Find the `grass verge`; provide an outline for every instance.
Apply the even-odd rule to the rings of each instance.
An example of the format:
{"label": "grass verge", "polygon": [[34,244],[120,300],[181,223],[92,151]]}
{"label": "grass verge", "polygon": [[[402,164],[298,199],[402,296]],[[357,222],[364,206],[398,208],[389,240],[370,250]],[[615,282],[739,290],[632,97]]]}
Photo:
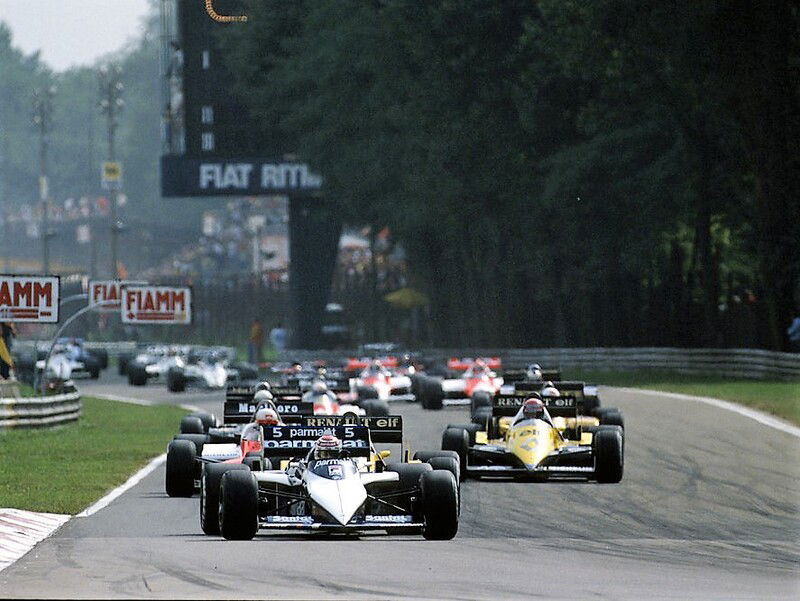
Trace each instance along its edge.
{"label": "grass verge", "polygon": [[795,381],[738,379],[708,375],[696,375],[646,371],[628,372],[582,371],[565,371],[564,376],[594,383],[617,386],[640,388],[710,397],[736,402],[777,416],[800,426],[800,383]]}
{"label": "grass verge", "polygon": [[77,423],[46,429],[0,430],[0,506],[37,511],[72,514],[79,512],[120,484],[154,457],[165,451],[166,445],[178,428],[179,420],[187,411],[178,407],[162,405],[149,407],[85,397],[82,401],[82,415]]}

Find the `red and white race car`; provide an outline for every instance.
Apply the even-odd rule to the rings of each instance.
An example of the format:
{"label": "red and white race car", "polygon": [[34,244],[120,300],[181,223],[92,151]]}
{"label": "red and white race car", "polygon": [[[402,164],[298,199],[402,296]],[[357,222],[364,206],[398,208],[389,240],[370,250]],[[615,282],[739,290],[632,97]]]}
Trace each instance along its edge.
{"label": "red and white race car", "polygon": [[421,387],[422,391],[420,400],[424,409],[439,409],[444,405],[469,405],[476,394],[494,395],[503,384],[503,378],[498,376],[496,371],[502,368],[500,357],[485,357],[483,358],[450,358],[447,362],[448,377],[441,379],[427,377]]}
{"label": "red and white race car", "polygon": [[346,370],[361,369],[358,376],[350,379],[351,395],[358,401],[369,399],[378,399],[384,401],[414,401],[415,397],[412,391],[412,382],[410,376],[398,372],[398,361],[396,357],[388,357],[381,359],[364,360],[360,359],[350,359],[347,364]]}

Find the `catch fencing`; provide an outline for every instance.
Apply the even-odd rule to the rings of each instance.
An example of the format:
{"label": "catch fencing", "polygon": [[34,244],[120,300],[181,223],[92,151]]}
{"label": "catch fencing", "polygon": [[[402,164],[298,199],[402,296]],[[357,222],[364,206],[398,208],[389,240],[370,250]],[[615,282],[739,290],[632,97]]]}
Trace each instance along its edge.
{"label": "catch fencing", "polygon": [[[478,357],[497,356],[501,358],[505,368],[522,368],[534,362],[545,368],[573,369],[607,371],[637,371],[642,370],[665,371],[692,374],[707,374],[756,379],[776,378],[781,379],[800,379],[800,353],[790,353],[751,349],[696,349],[657,347],[611,347],[607,348],[544,348],[522,349],[481,348],[465,349],[421,349],[417,352],[430,363],[442,364],[450,357]],[[333,361],[345,356],[355,356],[359,354],[359,350],[318,351],[309,350],[287,350],[281,354],[282,361],[323,359]]]}
{"label": "catch fencing", "polygon": [[81,398],[78,390],[41,397],[0,397],[0,429],[26,427],[31,428],[57,425],[75,421],[79,419],[81,411]]}

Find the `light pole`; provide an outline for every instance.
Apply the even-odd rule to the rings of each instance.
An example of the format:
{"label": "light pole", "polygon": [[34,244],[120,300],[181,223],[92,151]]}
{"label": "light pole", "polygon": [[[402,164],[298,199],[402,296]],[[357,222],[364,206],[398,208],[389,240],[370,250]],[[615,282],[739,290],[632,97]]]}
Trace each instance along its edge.
{"label": "light pole", "polygon": [[[115,63],[99,68],[99,86],[100,96],[99,105],[102,113],[107,117],[108,162],[114,162],[116,158],[114,139],[118,122],[117,118],[124,106],[122,95],[124,87],[121,81],[121,67]],[[110,207],[111,229],[110,233],[111,249],[111,277],[115,280],[118,276],[118,236],[122,228],[117,219],[117,189],[119,182],[111,183],[110,196]]]}
{"label": "light pole", "polygon": [[48,134],[52,128],[53,98],[57,89],[52,85],[45,89],[35,89],[33,95],[33,123],[37,127],[40,138],[40,171],[39,186],[42,211],[41,236],[43,243],[43,251],[42,274],[49,274],[49,242],[50,234],[49,230],[48,207],[49,187],[47,173],[47,162]]}

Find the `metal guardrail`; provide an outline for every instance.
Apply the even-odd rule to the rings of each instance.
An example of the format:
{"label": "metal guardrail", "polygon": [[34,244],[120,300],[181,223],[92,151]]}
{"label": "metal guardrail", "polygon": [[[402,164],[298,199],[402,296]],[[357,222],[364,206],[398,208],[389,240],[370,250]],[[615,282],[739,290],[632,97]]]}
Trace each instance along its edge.
{"label": "metal guardrail", "polygon": [[[109,357],[115,358],[124,353],[134,353],[143,346],[152,345],[181,346],[177,343],[142,342],[128,341],[108,342],[90,341],[86,341],[83,346],[88,350],[103,350],[107,351]],[[27,351],[32,351],[36,348],[44,350],[49,345],[49,341],[43,340],[19,340],[14,343],[14,352]],[[224,348],[230,353],[236,354],[234,347],[220,346],[216,346],[213,348]],[[198,345],[188,345],[197,348],[211,348],[210,346]]]}
{"label": "metal guardrail", "polygon": [[[553,368],[572,368],[603,371],[618,370],[622,371],[637,370],[671,371],[681,373],[708,374],[757,379],[773,378],[786,379],[800,379],[800,354],[779,352],[756,349],[695,349],[660,347],[609,347],[605,348],[542,348],[520,349],[484,348],[450,349],[417,349],[417,353],[435,361],[444,361],[450,357],[475,357],[498,356],[502,358],[504,368],[521,368],[531,363]],[[353,349],[333,351],[288,350],[281,353],[281,361],[321,359],[335,361],[344,356],[357,356],[359,351]]]}
{"label": "metal guardrail", "polygon": [[78,420],[81,412],[81,397],[78,391],[42,397],[0,398],[0,428],[42,427],[62,424]]}

